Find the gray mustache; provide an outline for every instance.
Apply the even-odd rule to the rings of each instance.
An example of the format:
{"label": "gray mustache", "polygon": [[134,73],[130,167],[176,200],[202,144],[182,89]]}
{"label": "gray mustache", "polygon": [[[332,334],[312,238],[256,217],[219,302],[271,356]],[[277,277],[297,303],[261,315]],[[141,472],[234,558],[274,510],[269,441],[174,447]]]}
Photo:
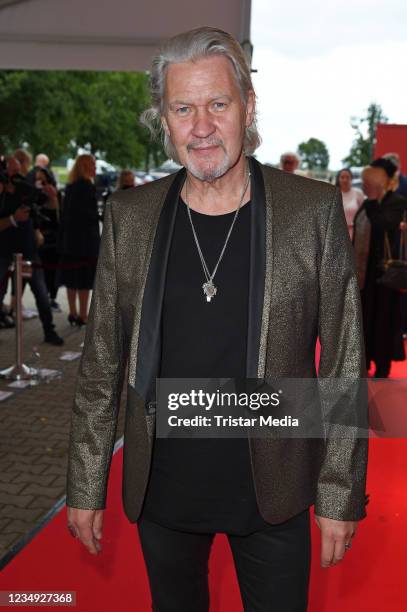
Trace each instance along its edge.
{"label": "gray mustache", "polygon": [[190,150],[198,148],[202,148],[206,146],[220,146],[224,149],[224,144],[222,140],[220,139],[213,139],[209,140],[194,140],[190,142],[187,146],[187,150]]}

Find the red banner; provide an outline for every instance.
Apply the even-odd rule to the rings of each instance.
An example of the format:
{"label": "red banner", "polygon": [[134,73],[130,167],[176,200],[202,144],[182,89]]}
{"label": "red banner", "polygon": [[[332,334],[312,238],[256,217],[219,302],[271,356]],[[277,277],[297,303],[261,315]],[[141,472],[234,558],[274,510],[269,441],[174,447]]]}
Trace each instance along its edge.
{"label": "red banner", "polygon": [[403,124],[384,124],[378,123],[376,130],[376,142],[374,154],[375,159],[387,153],[398,153],[401,161],[401,167],[403,174],[407,174],[407,125]]}

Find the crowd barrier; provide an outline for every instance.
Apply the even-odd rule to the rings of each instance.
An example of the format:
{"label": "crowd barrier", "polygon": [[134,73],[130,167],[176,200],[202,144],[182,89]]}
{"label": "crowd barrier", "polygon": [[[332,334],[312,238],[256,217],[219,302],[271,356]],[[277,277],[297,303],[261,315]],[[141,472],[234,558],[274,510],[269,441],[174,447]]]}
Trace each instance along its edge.
{"label": "crowd barrier", "polygon": [[23,260],[23,255],[17,252],[14,256],[14,276],[16,304],[16,337],[16,363],[4,370],[0,371],[0,377],[13,380],[30,380],[38,375],[38,371],[34,368],[30,367],[23,362],[23,330],[22,307],[22,292],[23,278],[30,278],[32,271],[32,262]]}
{"label": "crowd barrier", "polygon": [[32,275],[32,271],[37,268],[50,269],[72,269],[85,267],[91,265],[95,265],[95,260],[84,260],[69,264],[60,263],[58,264],[46,264],[39,262],[32,262],[27,260],[23,260],[23,256],[20,252],[13,255],[13,263],[11,268],[0,281],[0,286],[7,283],[10,276],[14,275],[14,281],[16,304],[15,310],[16,314],[15,318],[16,324],[16,342],[15,346],[16,360],[14,364],[7,368],[0,371],[0,378],[12,380],[31,380],[38,377],[39,373],[37,369],[26,365],[23,360],[23,311],[22,304],[23,278],[29,279]]}

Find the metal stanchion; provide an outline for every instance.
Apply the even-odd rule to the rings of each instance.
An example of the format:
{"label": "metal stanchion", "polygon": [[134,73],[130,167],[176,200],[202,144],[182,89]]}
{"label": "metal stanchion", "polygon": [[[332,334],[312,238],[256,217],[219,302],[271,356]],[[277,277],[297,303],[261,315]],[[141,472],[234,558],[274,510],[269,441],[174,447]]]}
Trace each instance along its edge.
{"label": "metal stanchion", "polygon": [[23,261],[23,255],[20,253],[14,253],[14,271],[16,307],[16,363],[5,370],[0,371],[0,377],[13,380],[29,380],[38,377],[39,373],[36,368],[32,368],[23,363],[23,331],[22,308],[22,281],[23,277],[31,278],[32,270],[32,266],[30,261]]}

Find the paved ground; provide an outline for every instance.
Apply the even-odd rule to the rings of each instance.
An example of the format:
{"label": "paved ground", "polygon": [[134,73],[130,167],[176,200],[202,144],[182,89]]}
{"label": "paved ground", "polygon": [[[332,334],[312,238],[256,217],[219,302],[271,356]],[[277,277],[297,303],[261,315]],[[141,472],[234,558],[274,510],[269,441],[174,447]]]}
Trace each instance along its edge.
{"label": "paved ground", "polygon": [[[80,351],[85,331],[70,327],[67,320],[67,308],[65,300],[65,290],[61,289],[57,299],[65,312],[54,316],[57,332],[65,338],[64,347],[54,347],[43,343],[42,329],[38,318],[24,322],[24,361],[30,365],[33,346],[39,348],[41,368],[60,369],[63,373],[62,379],[15,391],[12,397],[0,402],[0,559],[31,530],[38,524],[44,516],[65,493],[68,439],[72,401],[79,361],[61,361],[59,357],[63,351]],[[0,330],[0,370],[14,363],[15,330]],[[24,296],[24,306],[35,308],[28,286]],[[124,409],[121,409],[117,438],[122,437]],[[8,382],[0,380],[0,391],[9,391]]]}

